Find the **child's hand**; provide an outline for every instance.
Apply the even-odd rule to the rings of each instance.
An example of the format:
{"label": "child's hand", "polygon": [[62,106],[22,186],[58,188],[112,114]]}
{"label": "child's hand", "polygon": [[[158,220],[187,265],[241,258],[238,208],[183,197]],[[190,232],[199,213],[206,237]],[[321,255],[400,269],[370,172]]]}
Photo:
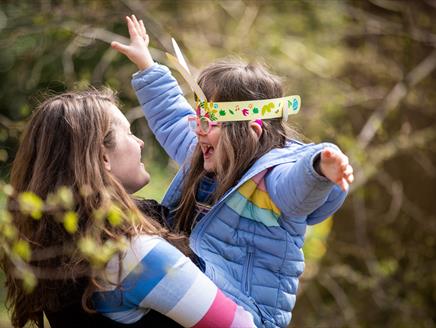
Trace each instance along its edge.
{"label": "child's hand", "polygon": [[321,173],[327,178],[331,181],[335,183],[344,191],[348,190],[349,186],[354,180],[353,169],[349,162],[348,157],[341,152],[336,150],[332,148],[327,147],[321,151],[320,167]]}
{"label": "child's hand", "polygon": [[125,55],[137,66],[139,70],[143,70],[153,65],[153,59],[148,48],[149,41],[149,37],[146,32],[144,24],[142,20],[138,21],[136,17],[133,14],[131,17],[127,16],[126,17],[127,24],[131,41],[129,45],[125,45],[115,41],[111,42],[111,47]]}

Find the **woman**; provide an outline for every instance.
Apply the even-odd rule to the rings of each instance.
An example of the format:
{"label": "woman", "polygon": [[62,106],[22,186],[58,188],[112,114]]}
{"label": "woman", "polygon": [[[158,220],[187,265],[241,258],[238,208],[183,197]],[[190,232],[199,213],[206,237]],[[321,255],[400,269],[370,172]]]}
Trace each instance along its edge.
{"label": "woman", "polygon": [[[49,98],[33,113],[13,164],[10,182],[15,191],[8,204],[20,237],[30,243],[33,256],[30,263],[39,278],[38,285],[30,294],[26,293],[16,275],[14,265],[6,258],[2,260],[2,267],[6,273],[7,303],[12,313],[12,325],[22,327],[29,321],[41,326],[41,312],[46,313],[52,327],[87,326],[139,326],[159,324],[167,327],[172,324],[158,315],[148,313],[150,309],[156,310],[184,326],[208,327],[254,326],[251,315],[222,294],[212,282],[201,273],[193,263],[176,248],[185,249],[185,238],[172,234],[152,218],[154,209],[141,203],[146,213],[141,212],[129,195],[148,183],[149,176],[141,162],[141,153],[144,143],[132,134],[127,120],[117,107],[113,92],[91,90],[83,92],[72,92]],[[71,189],[78,219],[76,232],[67,231],[60,215],[48,204],[40,219],[34,220],[21,211],[17,200],[22,192],[31,191],[43,199],[52,199],[57,190],[64,185]],[[94,254],[77,246],[85,240],[92,240],[96,250],[105,245],[126,241],[126,249],[115,253],[103,268],[92,264]],[[59,250],[50,257],[37,257],[48,249]],[[98,315],[86,315],[82,308],[89,312],[97,309]],[[114,207],[117,219],[113,220]]]}

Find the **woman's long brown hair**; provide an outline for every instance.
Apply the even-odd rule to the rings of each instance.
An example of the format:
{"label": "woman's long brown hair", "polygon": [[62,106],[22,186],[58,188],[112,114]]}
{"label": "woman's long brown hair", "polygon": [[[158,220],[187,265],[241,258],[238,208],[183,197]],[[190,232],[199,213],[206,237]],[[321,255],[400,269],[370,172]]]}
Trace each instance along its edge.
{"label": "woman's long brown hair", "polygon": [[[217,181],[217,187],[212,198],[212,204],[225,194],[262,155],[275,148],[283,148],[289,138],[300,138],[299,134],[287,126],[280,118],[270,120],[263,120],[262,127],[263,131],[261,136],[258,140],[251,131],[248,121],[226,123],[222,128],[221,136],[215,152],[221,159],[216,168],[215,177]],[[278,98],[283,96],[283,91],[280,79],[276,76],[270,73],[261,64],[247,64],[240,61],[220,61],[209,66],[200,74],[198,83],[208,99],[218,102],[256,100]],[[200,182],[207,173],[203,167],[204,162],[201,149],[198,144],[193,153],[190,165],[184,181],[181,201],[176,210],[175,219],[175,230],[189,234],[195,218],[196,193]]]}
{"label": "woman's long brown hair", "polygon": [[[41,273],[51,273],[45,277],[40,278],[35,289],[29,295],[23,288],[21,282],[14,273],[14,264],[4,257],[1,264],[6,274],[7,298],[7,305],[12,315],[12,323],[14,327],[23,327],[29,320],[38,326],[38,316],[42,310],[57,311],[62,307],[60,295],[71,283],[80,278],[87,277],[88,287],[83,295],[82,302],[85,307],[89,306],[91,293],[98,285],[96,279],[96,271],[87,258],[77,250],[77,240],[88,235],[98,246],[111,239],[116,240],[124,236],[128,238],[140,234],[161,235],[176,244],[182,244],[182,238],[170,233],[154,221],[141,214],[135,204],[120,183],[105,168],[103,158],[104,148],[111,149],[115,143],[109,106],[116,104],[115,95],[109,90],[98,91],[91,90],[83,92],[71,92],[49,98],[34,111],[21,142],[12,167],[10,182],[16,194],[27,191],[33,192],[43,199],[63,185],[72,189],[79,219],[77,232],[72,234],[67,232],[60,221],[46,212],[40,220],[33,220],[12,208],[16,197],[11,197],[8,203],[20,237],[30,243],[32,251],[57,248],[62,250],[61,254],[42,261],[31,259],[31,265]],[[114,226],[105,221],[99,225],[93,216],[98,209],[107,208],[114,203],[121,209],[123,220],[120,225]]]}

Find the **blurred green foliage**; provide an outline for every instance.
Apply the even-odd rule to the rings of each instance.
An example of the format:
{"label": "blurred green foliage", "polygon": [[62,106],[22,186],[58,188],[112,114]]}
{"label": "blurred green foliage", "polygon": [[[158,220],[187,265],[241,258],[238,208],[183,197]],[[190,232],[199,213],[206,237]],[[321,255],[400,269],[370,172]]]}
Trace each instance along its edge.
{"label": "blurred green foliage", "polygon": [[[291,327],[436,327],[436,280],[435,276],[436,222],[434,195],[436,191],[436,97],[435,88],[436,72],[436,4],[433,0],[411,1],[378,0],[278,1],[231,0],[215,1],[176,1],[98,0],[42,1],[1,1],[0,13],[0,177],[6,181],[26,118],[45,93],[107,84],[118,91],[124,112],[133,124],[134,132],[145,140],[144,159],[152,175],[152,183],[139,192],[140,196],[159,199],[177,169],[159,147],[142,117],[129,81],[136,67],[109,48],[108,42],[128,36],[123,17],[132,13],[143,18],[151,38],[152,53],[157,61],[165,63],[164,51],[171,51],[170,35],[178,40],[194,73],[212,61],[228,55],[263,62],[282,78],[288,94],[301,94],[303,102],[302,112],[292,122],[307,138],[316,142],[323,140],[337,142],[349,157],[356,171],[356,181],[344,206],[334,218],[310,229],[306,244],[307,270],[302,278]],[[189,99],[193,99],[189,88],[179,79]],[[74,219],[66,225],[74,230]]]}

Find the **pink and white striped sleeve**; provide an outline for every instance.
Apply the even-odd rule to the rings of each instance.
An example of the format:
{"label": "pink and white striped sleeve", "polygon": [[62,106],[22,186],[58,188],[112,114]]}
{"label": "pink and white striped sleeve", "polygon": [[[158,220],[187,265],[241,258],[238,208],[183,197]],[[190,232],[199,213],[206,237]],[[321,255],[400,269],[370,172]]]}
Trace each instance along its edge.
{"label": "pink and white striped sleeve", "polygon": [[[141,236],[134,239],[131,246],[123,258],[123,269],[120,286],[108,285],[110,289],[95,293],[93,299],[97,311],[119,322],[131,323],[140,319],[151,308],[167,316],[185,327],[221,327],[225,328],[236,327],[255,327],[252,315],[228,297],[184,255],[174,247],[161,238],[146,236]],[[117,258],[109,263],[107,270],[108,276],[115,276],[118,267]]]}

